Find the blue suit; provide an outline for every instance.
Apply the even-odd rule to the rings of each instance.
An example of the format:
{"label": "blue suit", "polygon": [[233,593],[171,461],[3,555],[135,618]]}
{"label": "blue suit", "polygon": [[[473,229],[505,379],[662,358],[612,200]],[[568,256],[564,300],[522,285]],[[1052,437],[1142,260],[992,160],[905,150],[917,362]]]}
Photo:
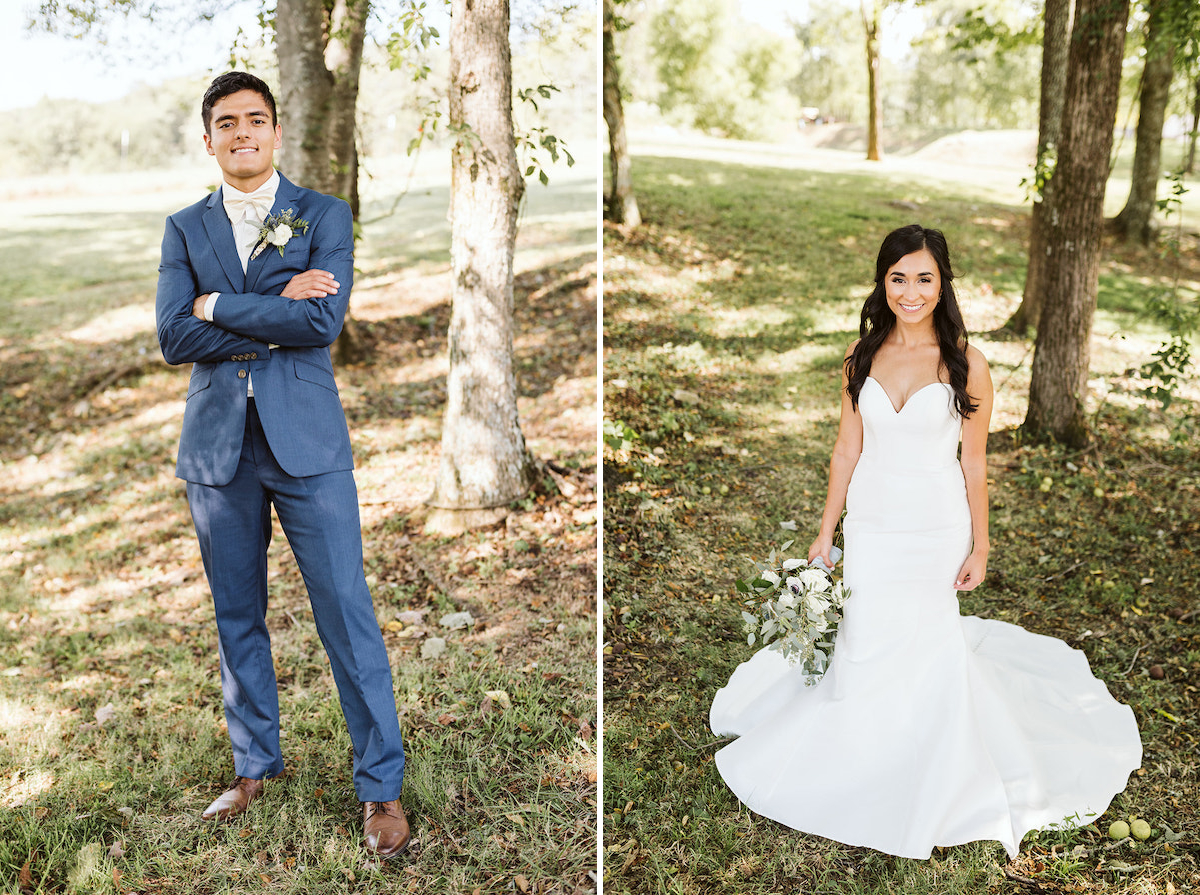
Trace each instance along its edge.
{"label": "blue suit", "polygon": [[[360,801],[386,801],[398,798],[405,764],[389,662],[364,576],[358,506],[349,436],[328,349],[342,328],[353,277],[352,216],[345,201],[296,186],[281,175],[272,215],[291,207],[294,218],[309,221],[306,233],[295,232],[282,253],[268,245],[243,271],[219,190],[166,219],[156,301],[157,328],[161,349],[168,364],[192,363],[176,471],[184,480],[215,607],[225,711],[237,775],[258,779],[282,773],[277,689],[265,619],[267,600],[267,554],[274,506],[308,589],[317,630],[328,654],[354,749],[354,782]],[[337,295],[295,301],[279,294],[294,275],[313,268],[329,271],[340,285]],[[211,324],[191,315],[195,297],[218,291]],[[248,382],[253,381],[253,400],[247,398]]]}

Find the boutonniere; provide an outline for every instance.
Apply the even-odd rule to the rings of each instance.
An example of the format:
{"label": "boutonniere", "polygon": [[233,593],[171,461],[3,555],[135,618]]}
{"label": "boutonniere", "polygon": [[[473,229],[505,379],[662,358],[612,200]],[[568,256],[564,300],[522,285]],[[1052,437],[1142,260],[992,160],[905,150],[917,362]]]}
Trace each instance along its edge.
{"label": "boutonniere", "polygon": [[305,220],[294,217],[294,209],[289,208],[274,216],[268,215],[261,226],[259,233],[259,240],[250,257],[251,261],[257,257],[269,244],[277,247],[281,258],[284,254],[284,248],[296,231],[305,233],[310,224]]}

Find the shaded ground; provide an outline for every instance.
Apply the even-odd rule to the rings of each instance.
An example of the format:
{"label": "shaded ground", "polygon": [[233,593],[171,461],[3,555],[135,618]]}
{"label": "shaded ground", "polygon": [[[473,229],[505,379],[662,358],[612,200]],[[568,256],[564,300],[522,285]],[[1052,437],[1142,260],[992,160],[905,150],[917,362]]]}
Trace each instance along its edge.
{"label": "shaded ground", "polygon": [[[871,174],[765,162],[756,148],[743,160],[730,146],[719,159],[638,156],[635,179],[646,227],[633,234],[605,233],[605,417],[638,433],[626,450],[606,450],[604,542],[605,892],[682,893],[1184,892],[1200,886],[1197,758],[1200,754],[1200,565],[1200,453],[1196,425],[1200,393],[1194,380],[1181,386],[1169,413],[1146,399],[1137,370],[1165,336],[1157,302],[1179,277],[1183,302],[1193,307],[1200,284],[1196,257],[1185,253],[1183,262],[1110,246],[1103,272],[1090,382],[1096,447],[1083,453],[1021,443],[1015,434],[1027,399],[1031,345],[993,332],[1017,306],[1024,273],[1024,213],[1016,205],[992,200],[989,186],[919,180],[897,169]],[[1011,864],[995,842],[938,850],[931,861],[908,861],[794,832],[745,810],[723,785],[711,759],[721,744],[706,727],[712,696],[750,651],[742,632],[733,582],[787,536],[778,523],[795,519],[804,548],[816,532],[836,424],[839,360],[854,335],[879,242],[887,231],[915,219],[946,229],[960,278],[956,284],[973,341],[989,359],[998,394],[989,454],[992,548],[988,580],[961,600],[964,612],[1010,621],[1080,648],[1114,695],[1134,708],[1145,749],[1144,763],[1105,815],[1077,832],[1030,834]],[[1146,843],[1110,841],[1100,832],[1129,813],[1148,818],[1156,834]]]}
{"label": "shaded ground", "polygon": [[[0,878],[26,892],[205,892],[498,891],[578,892],[594,888],[596,807],[595,718],[595,277],[594,228],[578,176],[562,178],[560,195],[533,199],[518,260],[516,354],[522,423],[528,444],[547,469],[534,491],[495,529],[443,540],[422,533],[422,505],[435,475],[445,383],[449,280],[444,254],[391,265],[408,251],[403,228],[377,225],[361,248],[353,306],[374,357],[338,373],[355,449],[367,570],[392,663],[409,760],[403,798],[415,831],[409,856],[384,867],[367,860],[361,846],[361,815],[350,784],[349,743],[300,577],[278,525],[271,555],[269,624],[280,686],[287,772],[243,823],[215,829],[197,818],[231,773],[220,700],[211,605],[174,460],[187,373],[163,364],[152,333],[154,271],[164,211],[173,210],[176,193],[136,195],[110,217],[106,195],[73,218],[61,207],[26,198],[0,241],[0,253],[12,290],[0,302],[0,797]],[[438,231],[437,212],[407,214],[405,228]],[[441,627],[442,615],[465,610],[475,619],[465,630]],[[441,657],[422,657],[422,646],[435,636],[448,641]]]}

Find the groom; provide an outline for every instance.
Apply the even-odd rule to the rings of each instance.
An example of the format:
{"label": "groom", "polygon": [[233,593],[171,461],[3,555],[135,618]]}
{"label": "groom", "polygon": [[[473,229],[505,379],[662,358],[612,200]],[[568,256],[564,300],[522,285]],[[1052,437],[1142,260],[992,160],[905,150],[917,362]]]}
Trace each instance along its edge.
{"label": "groom", "polygon": [[364,576],[359,514],[348,430],[334,378],[329,348],[341,329],[350,294],[353,269],[352,217],[345,201],[295,186],[275,171],[272,157],[282,143],[274,99],[265,82],[248,73],[232,72],[216,77],[201,102],[205,146],[223,171],[221,189],[166,219],[156,301],[157,331],[163,355],[169,364],[192,363],[176,472],[183,479],[215,608],[223,698],[236,775],[233,785],[201,815],[222,822],[242,814],[263,792],[265,780],[283,773],[277,688],[266,624],[268,549],[273,505],[309,592],[316,628],[328,655],[353,746],[354,786],[363,805],[366,848],[385,859],[399,854],[409,842],[409,826],[399,802],[405,761],[389,662]]}

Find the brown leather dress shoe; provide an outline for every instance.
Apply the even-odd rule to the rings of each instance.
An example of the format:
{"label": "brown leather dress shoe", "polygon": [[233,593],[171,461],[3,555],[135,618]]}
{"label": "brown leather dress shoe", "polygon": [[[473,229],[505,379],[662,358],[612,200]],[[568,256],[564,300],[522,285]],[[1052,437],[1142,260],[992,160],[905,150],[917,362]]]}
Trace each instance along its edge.
{"label": "brown leather dress shoe", "polygon": [[226,822],[244,813],[252,802],[262,794],[264,787],[264,780],[240,777],[235,778],[233,786],[214,801],[201,815],[203,820],[215,820],[219,822]]}
{"label": "brown leather dress shoe", "polygon": [[364,827],[366,847],[369,851],[386,860],[396,857],[408,846],[410,838],[410,828],[404,812],[398,800],[382,802],[364,802]]}

